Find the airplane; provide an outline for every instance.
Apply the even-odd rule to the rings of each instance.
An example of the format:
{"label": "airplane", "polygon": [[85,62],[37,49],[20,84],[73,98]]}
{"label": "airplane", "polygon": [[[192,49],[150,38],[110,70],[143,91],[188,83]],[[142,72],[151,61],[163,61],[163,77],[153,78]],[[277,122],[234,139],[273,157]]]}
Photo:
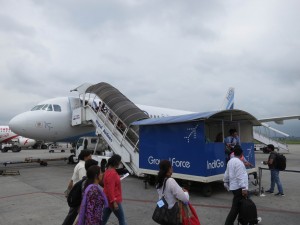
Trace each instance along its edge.
{"label": "airplane", "polygon": [[35,145],[36,141],[32,139],[23,137],[13,132],[12,131],[9,127],[10,126],[0,126],[0,137],[1,151],[4,152],[8,152],[6,151],[11,150],[14,152],[18,152],[20,151],[22,147],[30,147],[34,145]]}
{"label": "airplane", "polygon": [[[82,101],[79,97],[60,97],[58,98],[52,98],[39,103],[29,111],[19,114],[10,120],[9,125],[13,131],[22,135],[39,140],[55,142],[76,142],[80,137],[87,136],[95,136],[95,129],[93,125],[77,126],[71,126],[72,112],[75,108],[81,107]],[[135,104],[151,118],[155,118],[171,116],[175,116],[194,113],[196,112],[151,106]],[[225,108],[222,109],[233,109],[234,101],[233,102],[234,94],[234,89],[230,88],[226,96],[223,105]],[[95,100],[90,98],[88,102],[93,108],[98,106],[94,103],[99,101],[99,99]],[[300,118],[300,116],[295,116],[291,117],[284,117],[284,119],[291,119]],[[280,120],[278,116],[277,120]]]}

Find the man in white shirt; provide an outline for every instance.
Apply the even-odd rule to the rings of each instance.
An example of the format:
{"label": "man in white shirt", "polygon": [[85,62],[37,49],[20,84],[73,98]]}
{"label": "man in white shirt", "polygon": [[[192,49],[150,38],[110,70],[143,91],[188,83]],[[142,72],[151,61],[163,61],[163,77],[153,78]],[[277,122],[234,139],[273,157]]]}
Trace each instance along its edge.
{"label": "man in white shirt", "polygon": [[[68,186],[67,190],[65,192],[66,197],[68,197],[68,195],[70,192],[73,186],[85,176],[86,176],[85,162],[90,159],[91,159],[91,152],[87,150],[82,150],[79,155],[78,157],[79,161],[77,165],[75,166],[73,174]],[[63,223],[63,225],[72,225],[78,213],[79,207],[72,208],[72,206],[69,210],[68,214]]]}
{"label": "man in white shirt", "polygon": [[243,197],[248,195],[248,175],[244,164],[240,159],[243,155],[243,151],[239,145],[234,146],[234,157],[230,159],[227,165],[227,168],[224,175],[224,185],[227,189],[228,190],[232,191],[233,195],[234,195],[231,209],[226,219],[225,225],[233,225],[235,220],[237,217],[239,210],[239,202]]}
{"label": "man in white shirt", "polygon": [[77,165],[75,166],[72,177],[70,181],[68,186],[68,190],[71,190],[74,185],[84,177],[82,176],[86,176],[85,163],[87,160],[91,159],[91,152],[87,150],[82,150],[79,155],[78,157],[79,161]]}

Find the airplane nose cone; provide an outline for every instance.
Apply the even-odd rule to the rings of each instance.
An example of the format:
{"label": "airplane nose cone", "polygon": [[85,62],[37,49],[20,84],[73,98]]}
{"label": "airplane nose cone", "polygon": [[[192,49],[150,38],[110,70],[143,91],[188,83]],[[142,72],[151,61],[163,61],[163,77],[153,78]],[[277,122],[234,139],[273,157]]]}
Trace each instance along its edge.
{"label": "airplane nose cone", "polygon": [[9,125],[10,129],[15,133],[20,135],[24,135],[25,137],[24,132],[26,132],[26,120],[24,118],[23,114],[20,114],[14,117],[10,120]]}

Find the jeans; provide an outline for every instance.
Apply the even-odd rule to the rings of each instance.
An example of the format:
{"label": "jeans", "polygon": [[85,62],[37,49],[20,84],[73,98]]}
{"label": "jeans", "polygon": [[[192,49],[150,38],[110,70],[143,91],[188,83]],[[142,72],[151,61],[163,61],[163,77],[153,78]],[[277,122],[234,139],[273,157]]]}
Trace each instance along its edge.
{"label": "jeans", "polygon": [[242,193],[242,189],[236,189],[238,190],[233,190],[232,192],[234,196],[233,198],[232,205],[231,209],[226,219],[225,224],[226,225],[233,225],[235,220],[236,220],[237,216],[239,212],[239,203],[242,198],[243,198]]}
{"label": "jeans", "polygon": [[280,181],[279,174],[279,170],[275,169],[272,169],[270,170],[271,174],[271,186],[269,190],[272,192],[274,192],[275,184],[276,182],[277,186],[279,193],[283,194],[283,190],[282,185]]}
{"label": "jeans", "polygon": [[118,205],[119,209],[115,211],[114,211],[110,208],[109,207],[104,209],[103,216],[103,220],[102,218],[103,224],[104,225],[107,223],[107,222],[112,212],[113,212],[118,219],[119,223],[119,225],[127,225],[127,223],[125,221],[125,217],[124,212],[122,206],[121,202],[120,204],[119,202]]}

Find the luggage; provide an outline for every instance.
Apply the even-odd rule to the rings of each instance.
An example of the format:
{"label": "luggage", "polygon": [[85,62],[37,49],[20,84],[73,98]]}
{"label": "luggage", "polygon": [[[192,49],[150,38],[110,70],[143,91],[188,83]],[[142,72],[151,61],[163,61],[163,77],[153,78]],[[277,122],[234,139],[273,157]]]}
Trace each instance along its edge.
{"label": "luggage", "polygon": [[67,200],[69,207],[73,208],[76,207],[80,206],[82,198],[83,182],[84,184],[85,178],[75,184],[72,188],[69,194],[68,195]]}
{"label": "luggage", "polygon": [[196,212],[193,206],[189,203],[187,204],[189,205],[184,205],[183,203],[181,210],[182,221],[182,225],[200,225],[200,222]]}
{"label": "luggage", "polygon": [[245,225],[252,224],[256,224],[258,223],[257,210],[255,203],[250,199],[248,198],[244,198],[240,200],[238,220],[238,224]]}
{"label": "luggage", "polygon": [[286,168],[286,157],[282,154],[277,153],[276,155],[275,162],[275,169],[277,169],[281,171],[285,170]]}
{"label": "luggage", "polygon": [[165,197],[162,197],[159,202],[162,201],[163,203],[163,205],[157,205],[154,212],[152,216],[152,218],[155,222],[159,224],[178,225],[180,224],[180,219],[179,212],[180,214],[178,203],[177,201],[174,206],[170,209],[168,209],[168,204],[164,198]]}

